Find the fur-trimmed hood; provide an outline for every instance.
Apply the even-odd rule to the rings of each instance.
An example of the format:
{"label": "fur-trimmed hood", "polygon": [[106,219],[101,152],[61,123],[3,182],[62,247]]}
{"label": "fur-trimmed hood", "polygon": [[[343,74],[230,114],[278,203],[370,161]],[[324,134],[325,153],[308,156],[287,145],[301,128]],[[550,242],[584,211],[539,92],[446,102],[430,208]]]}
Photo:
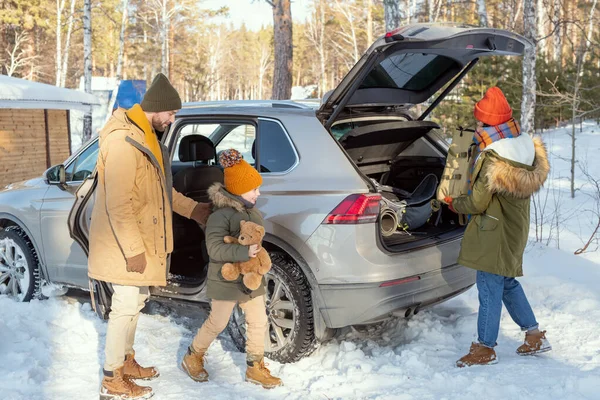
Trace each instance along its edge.
{"label": "fur-trimmed hood", "polygon": [[214,209],[227,208],[232,208],[239,212],[244,211],[245,207],[243,203],[233,195],[226,191],[222,183],[217,182],[210,186],[207,192],[209,197],[213,204]]}
{"label": "fur-trimmed hood", "polygon": [[[535,156],[532,167],[503,157],[497,152],[493,152],[494,156],[488,157],[490,164],[486,171],[486,175],[488,179],[488,187],[492,192],[511,195],[518,198],[528,198],[540,189],[546,180],[550,169],[546,147],[540,138],[536,137],[533,140]],[[516,140],[514,139],[504,139],[507,140]]]}

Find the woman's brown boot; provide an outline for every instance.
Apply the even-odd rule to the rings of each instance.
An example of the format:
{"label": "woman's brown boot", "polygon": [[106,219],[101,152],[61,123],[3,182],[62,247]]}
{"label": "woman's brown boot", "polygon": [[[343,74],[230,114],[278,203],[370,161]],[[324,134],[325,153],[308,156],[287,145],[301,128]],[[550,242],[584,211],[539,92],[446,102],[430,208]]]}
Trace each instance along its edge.
{"label": "woman's brown boot", "polygon": [[546,352],[551,350],[552,348],[550,344],[545,335],[546,331],[539,331],[535,333],[527,333],[524,340],[524,344],[519,347],[516,351],[520,356],[532,355]]}
{"label": "woman's brown boot", "polygon": [[468,367],[476,365],[489,365],[497,363],[497,358],[494,349],[483,345],[482,344],[473,342],[471,346],[468,354],[464,356],[456,362],[457,367],[461,368],[464,367]]}

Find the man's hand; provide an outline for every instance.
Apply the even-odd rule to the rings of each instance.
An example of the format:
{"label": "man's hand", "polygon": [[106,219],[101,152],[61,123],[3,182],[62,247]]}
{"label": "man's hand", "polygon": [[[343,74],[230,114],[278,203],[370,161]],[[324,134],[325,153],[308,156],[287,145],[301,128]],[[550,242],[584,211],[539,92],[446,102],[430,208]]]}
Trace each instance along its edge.
{"label": "man's hand", "polygon": [[130,258],[126,258],[126,268],[127,272],[134,272],[142,274],[145,271],[147,264],[145,253],[141,253],[141,254],[134,256]]}
{"label": "man's hand", "polygon": [[198,203],[193,210],[190,218],[203,227],[205,226],[208,218],[211,212],[212,207],[212,203]]}
{"label": "man's hand", "polygon": [[249,246],[248,254],[250,258],[256,258],[257,255],[259,251],[259,246],[256,244]]}

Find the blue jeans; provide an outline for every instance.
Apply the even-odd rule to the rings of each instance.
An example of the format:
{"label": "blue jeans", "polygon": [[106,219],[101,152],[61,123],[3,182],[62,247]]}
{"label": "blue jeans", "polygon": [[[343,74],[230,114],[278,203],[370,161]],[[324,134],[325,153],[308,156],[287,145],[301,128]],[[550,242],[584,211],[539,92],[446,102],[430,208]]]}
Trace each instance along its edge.
{"label": "blue jeans", "polygon": [[485,272],[477,271],[477,277],[476,281],[479,294],[478,335],[478,342],[488,347],[494,347],[498,336],[502,306],[503,302],[514,322],[521,327],[522,332],[538,328],[538,324],[536,320],[532,309],[519,282],[515,278],[511,278]]}

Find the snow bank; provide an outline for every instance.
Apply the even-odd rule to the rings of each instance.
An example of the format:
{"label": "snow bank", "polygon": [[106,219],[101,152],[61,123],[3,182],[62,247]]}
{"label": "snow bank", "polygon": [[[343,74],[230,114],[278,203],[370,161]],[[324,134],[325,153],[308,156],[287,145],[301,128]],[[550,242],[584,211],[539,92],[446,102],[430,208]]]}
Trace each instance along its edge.
{"label": "snow bank", "polygon": [[[519,357],[514,353],[524,336],[504,310],[497,350],[499,361],[498,365],[463,369],[454,368],[455,361],[467,351],[476,334],[477,293],[474,289],[455,299],[420,313],[410,320],[394,319],[383,324],[362,328],[346,328],[332,341],[323,345],[311,356],[291,365],[271,364],[270,369],[284,380],[285,387],[267,391],[244,382],[245,355],[237,352],[225,333],[213,344],[207,357],[211,381],[203,384],[192,382],[180,369],[179,363],[196,330],[207,316],[200,306],[162,304],[151,302],[140,319],[136,346],[138,358],[142,363],[157,365],[162,376],[152,384],[158,399],[176,400],[197,398],[216,399],[394,399],[398,400],[445,399],[596,399],[600,398],[600,258],[598,251],[576,256],[572,252],[581,246],[580,238],[591,233],[593,218],[584,210],[594,207],[580,173],[578,183],[582,188],[574,201],[568,197],[568,181],[563,180],[568,163],[560,160],[569,156],[569,138],[560,130],[544,134],[551,152],[553,172],[549,185],[561,202],[549,202],[546,211],[551,216],[555,203],[566,210],[561,214],[570,216],[561,222],[560,250],[555,239],[549,241],[550,247],[532,241],[525,256],[525,276],[522,281],[542,329],[546,329],[554,351],[535,357]],[[95,318],[84,294],[22,304],[0,296],[0,398],[10,400],[61,399],[96,399],[100,381],[106,325]],[[600,157],[595,156],[600,145],[600,129],[591,123],[579,137],[582,156],[587,150],[590,170],[600,177]]]}

